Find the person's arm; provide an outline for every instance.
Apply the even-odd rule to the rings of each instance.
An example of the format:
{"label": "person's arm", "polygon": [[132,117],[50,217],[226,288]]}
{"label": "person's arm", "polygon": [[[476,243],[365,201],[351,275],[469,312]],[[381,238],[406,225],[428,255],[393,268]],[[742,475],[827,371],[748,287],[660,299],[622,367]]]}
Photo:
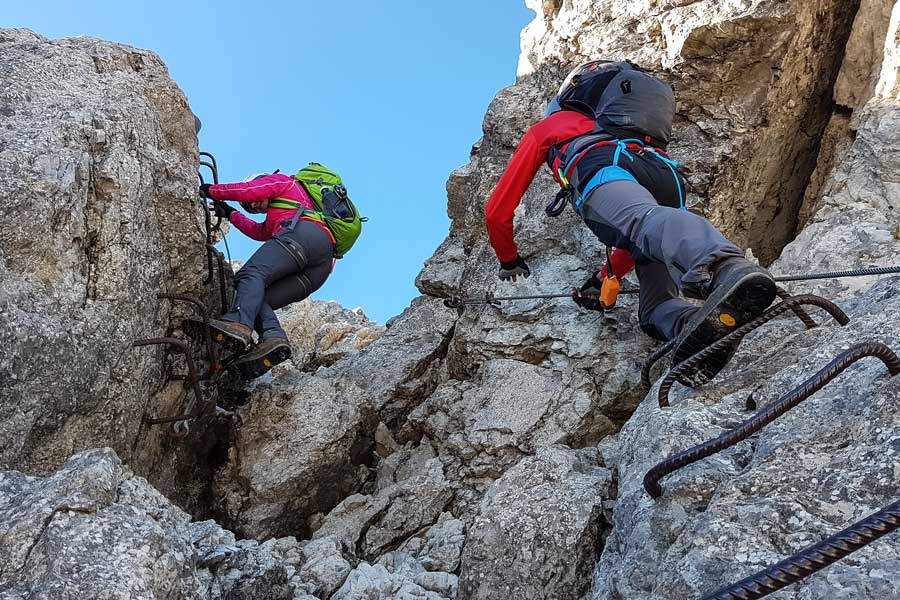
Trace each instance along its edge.
{"label": "person's arm", "polygon": [[490,197],[486,207],[486,221],[490,242],[498,258],[502,263],[516,260],[518,253],[513,234],[513,222],[515,210],[540,167],[544,162],[552,145],[593,130],[594,121],[582,115],[569,111],[561,111],[533,125],[523,137],[513,155],[504,173]]}
{"label": "person's arm", "polygon": [[[634,268],[634,261],[629,251],[622,248],[617,248],[611,253],[610,260],[614,276],[620,280]],[[607,277],[607,265],[604,264],[601,270],[601,279]]]}
{"label": "person's arm", "polygon": [[266,241],[270,237],[267,233],[265,227],[265,223],[254,221],[244,215],[236,210],[229,216],[229,222],[235,226],[241,232],[252,239],[259,241]]}
{"label": "person's arm", "polygon": [[247,182],[210,185],[208,191],[210,196],[215,199],[222,200],[229,200],[241,202],[258,202],[269,199],[279,197],[286,193],[295,185],[294,177],[283,174],[272,174]]}
{"label": "person's arm", "polygon": [[491,244],[500,262],[507,262],[515,260],[518,254],[513,234],[513,223],[515,210],[544,160],[546,156],[546,150],[541,151],[541,145],[534,132],[534,126],[530,129],[521,140],[500,180],[491,195],[485,209],[486,224]]}

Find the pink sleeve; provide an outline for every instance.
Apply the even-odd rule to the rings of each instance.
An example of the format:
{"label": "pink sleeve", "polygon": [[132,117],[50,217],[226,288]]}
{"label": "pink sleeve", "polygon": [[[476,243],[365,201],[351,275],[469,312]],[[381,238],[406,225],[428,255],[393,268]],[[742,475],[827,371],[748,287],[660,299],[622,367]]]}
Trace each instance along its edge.
{"label": "pink sleeve", "polygon": [[270,236],[266,233],[265,224],[251,220],[239,211],[232,212],[229,220],[237,229],[250,238],[259,241],[266,241]]}
{"label": "pink sleeve", "polygon": [[241,202],[256,202],[278,197],[288,192],[294,186],[294,180],[292,176],[281,174],[272,174],[247,182],[211,185],[208,191],[212,197],[219,200],[229,200]]}

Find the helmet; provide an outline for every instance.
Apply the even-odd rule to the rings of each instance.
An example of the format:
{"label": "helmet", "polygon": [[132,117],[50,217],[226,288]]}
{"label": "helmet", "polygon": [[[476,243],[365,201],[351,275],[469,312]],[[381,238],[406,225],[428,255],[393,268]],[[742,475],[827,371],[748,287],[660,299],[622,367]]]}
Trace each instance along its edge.
{"label": "helmet", "polygon": [[[264,210],[262,211],[256,209],[255,204],[258,203],[244,202],[239,202],[244,211],[253,214],[259,214],[265,212]],[[245,182],[249,182],[266,176],[269,174],[261,173],[255,173],[250,175],[243,180]]]}
{"label": "helmet", "polygon": [[597,91],[602,94],[606,86],[618,71],[625,69],[640,69],[628,61],[593,60],[581,64],[571,70],[562,83],[557,93],[550,101],[545,114],[545,118],[556,112],[563,110],[575,110],[593,116],[593,108],[582,101],[571,99],[577,88],[584,87],[585,83],[592,80],[596,77],[606,75],[606,81],[598,81]]}

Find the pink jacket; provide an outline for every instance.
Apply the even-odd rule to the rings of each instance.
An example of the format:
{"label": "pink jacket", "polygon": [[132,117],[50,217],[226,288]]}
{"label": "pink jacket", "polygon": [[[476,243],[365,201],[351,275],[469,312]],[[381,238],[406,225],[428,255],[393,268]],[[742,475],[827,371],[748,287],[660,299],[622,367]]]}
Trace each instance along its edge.
{"label": "pink jacket", "polygon": [[[306,208],[314,209],[313,203],[304,189],[292,176],[283,174],[272,174],[247,182],[211,185],[208,192],[214,199],[242,202],[256,202],[281,198],[296,201]],[[237,229],[254,240],[265,241],[269,239],[290,223],[297,209],[268,208],[265,221],[260,223],[252,220],[237,210],[232,212],[229,220]],[[332,234],[322,222],[313,218],[304,216],[299,218],[317,223],[333,238]]]}

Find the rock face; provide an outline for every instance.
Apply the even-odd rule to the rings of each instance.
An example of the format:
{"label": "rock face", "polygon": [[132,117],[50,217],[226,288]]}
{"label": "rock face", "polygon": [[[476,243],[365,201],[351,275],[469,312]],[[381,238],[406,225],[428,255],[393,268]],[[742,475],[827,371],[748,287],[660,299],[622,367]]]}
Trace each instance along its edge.
{"label": "rock face", "polygon": [[58,472],[46,477],[32,477],[16,471],[0,472],[0,598],[81,596],[129,600],[160,598],[203,600],[232,599],[315,600],[329,598],[365,598],[364,589],[382,589],[391,594],[409,593],[430,600],[444,600],[455,595],[456,576],[438,569],[459,564],[461,523],[446,515],[425,539],[411,538],[408,551],[398,552],[376,565],[360,562],[334,536],[301,543],[291,537],[265,541],[240,540],[211,521],[194,522],[145,481],[126,468],[110,448],[77,453]]}
{"label": "rock face", "polygon": [[[197,144],[192,112],[157,54],[86,37],[50,41],[26,30],[0,30],[0,216],[8,225],[0,235],[0,467],[47,473],[58,467],[75,450],[110,445],[127,458],[140,463],[139,453],[153,454],[158,442],[141,431],[141,417],[160,408],[154,396],[163,382],[162,352],[151,349],[131,350],[131,341],[165,334],[172,307],[155,299],[159,292],[181,292],[204,296],[205,251],[196,191]],[[165,388],[175,402],[180,386]]]}
{"label": "rock face", "polygon": [[510,598],[537,599],[543,598],[578,599],[588,590],[587,574],[591,572],[599,554],[601,533],[605,528],[603,500],[612,496],[612,475],[609,470],[598,467],[594,450],[573,451],[564,447],[543,448],[536,456],[523,459],[495,483],[482,500],[479,512],[473,523],[462,558],[461,598],[486,599]]}
{"label": "rock face", "polygon": [[385,328],[369,320],[361,309],[347,310],[335,302],[326,302],[307,299],[299,303],[291,305],[280,311],[279,318],[291,341],[292,349],[292,363],[302,370],[312,371],[321,366],[329,366],[341,359],[358,353],[382,335]]}
{"label": "rock face", "polygon": [[[31,477],[18,472],[0,472],[0,596],[7,598],[79,596],[123,599],[152,598],[295,598],[294,589],[300,586],[299,578],[290,578],[286,556],[293,546],[297,561],[301,560],[296,540],[284,540],[261,546],[254,542],[236,542],[233,535],[210,522],[192,524],[188,515],[173,505],[142,479],[133,475],[110,449],[89,451],[73,456],[59,472],[47,477]],[[241,578],[231,571],[241,571]]]}
{"label": "rock face", "polygon": [[[664,495],[654,502],[643,492],[642,477],[655,464],[748,418],[747,403],[765,406],[854,343],[872,339],[898,349],[899,279],[827,280],[792,284],[789,291],[821,293],[841,303],[853,320],[843,329],[816,313],[820,327],[805,332],[794,317],[780,319],[749,335],[731,365],[709,385],[694,391],[676,387],[666,410],[640,385],[640,366],[655,344],[638,330],[634,295],[604,314],[584,312],[567,300],[527,300],[450,309],[442,301],[449,295],[532,295],[570,290],[602,263],[602,248],[571,211],[551,221],[542,209],[556,191],[547,174],[538,175],[516,212],[516,239],[533,272],[525,282],[503,283],[483,225],[485,203],[523,133],[541,117],[549,97],[570,67],[595,56],[634,59],[673,83],[679,102],[672,156],[690,166],[699,193],[690,202],[778,273],[833,270],[895,262],[900,247],[897,212],[900,52],[897,47],[900,6],[881,0],[773,0],[611,3],[604,0],[528,0],[538,16],[524,33],[519,80],[492,101],[469,163],[453,173],[447,184],[451,231],[416,279],[423,296],[381,330],[351,311],[314,303],[292,308],[285,321],[298,343],[297,359],[254,385],[240,411],[244,422],[202,481],[216,517],[246,541],[208,521],[192,523],[105,454],[80,455],[60,474],[45,479],[11,472],[0,481],[14,535],[0,535],[2,550],[16,571],[0,587],[22,595],[52,584],[52,561],[86,559],[79,569],[92,574],[109,562],[132,570],[140,588],[171,597],[376,598],[546,598],[652,600],[697,598],[788,555],[894,500],[898,475],[894,402],[897,384],[874,359],[866,359],[753,438],[663,479]],[[891,536],[777,595],[781,598],[898,598],[891,575],[900,565],[900,542]],[[23,330],[43,341],[55,330],[22,307],[65,302],[74,286],[25,274],[26,240],[16,238],[0,262],[10,332]],[[153,540],[150,552],[169,566],[163,579],[142,548],[115,562],[73,529],[57,546],[85,552],[53,551],[56,529],[77,520],[106,518],[128,514],[131,526]],[[96,40],[51,42],[14,31],[0,36],[0,48],[26,54],[57,44],[114,51]],[[138,541],[104,521],[91,524],[117,549]],[[9,411],[11,443],[30,438],[25,412]],[[142,291],[165,270],[142,262]],[[158,446],[137,456],[169,464],[171,453]],[[0,376],[30,382],[18,362]],[[172,269],[196,276],[203,267],[174,261]],[[161,249],[179,229],[158,227]],[[164,325],[165,316],[153,317],[142,334]],[[152,160],[174,151],[162,141]],[[158,532],[147,519],[173,525]],[[88,405],[83,420],[102,413]],[[191,216],[186,190],[183,219]],[[15,457],[33,455],[15,445]]]}
{"label": "rock face", "polygon": [[[640,486],[645,471],[667,456],[714,437],[751,416],[745,406],[750,396],[761,408],[797,386],[847,348],[864,341],[879,341],[899,351],[897,278],[816,281],[792,284],[792,292],[815,292],[839,301],[852,320],[842,329],[820,316],[821,327],[804,332],[793,318],[777,322],[753,334],[731,365],[711,386],[693,393],[677,390],[671,409],[658,409],[653,391],[607,451],[607,462],[618,464],[619,494],[614,511],[614,528],[595,574],[593,599],[651,599],[700,597],[782,559],[895,501],[898,486],[895,401],[900,380],[890,377],[878,359],[867,358],[751,439],[664,478],[665,496],[653,503]],[[814,271],[842,269],[895,262],[900,245],[896,234],[898,197],[891,185],[898,168],[889,157],[897,153],[900,107],[896,85],[899,64],[894,51],[886,54],[876,81],[865,87],[875,93],[849,120],[855,139],[822,186],[823,194],[808,226],[785,251],[772,270]],[[892,535],[777,595],[781,598],[900,598],[889,574],[899,566],[900,539]],[[896,38],[896,19],[887,34],[889,45]]]}

